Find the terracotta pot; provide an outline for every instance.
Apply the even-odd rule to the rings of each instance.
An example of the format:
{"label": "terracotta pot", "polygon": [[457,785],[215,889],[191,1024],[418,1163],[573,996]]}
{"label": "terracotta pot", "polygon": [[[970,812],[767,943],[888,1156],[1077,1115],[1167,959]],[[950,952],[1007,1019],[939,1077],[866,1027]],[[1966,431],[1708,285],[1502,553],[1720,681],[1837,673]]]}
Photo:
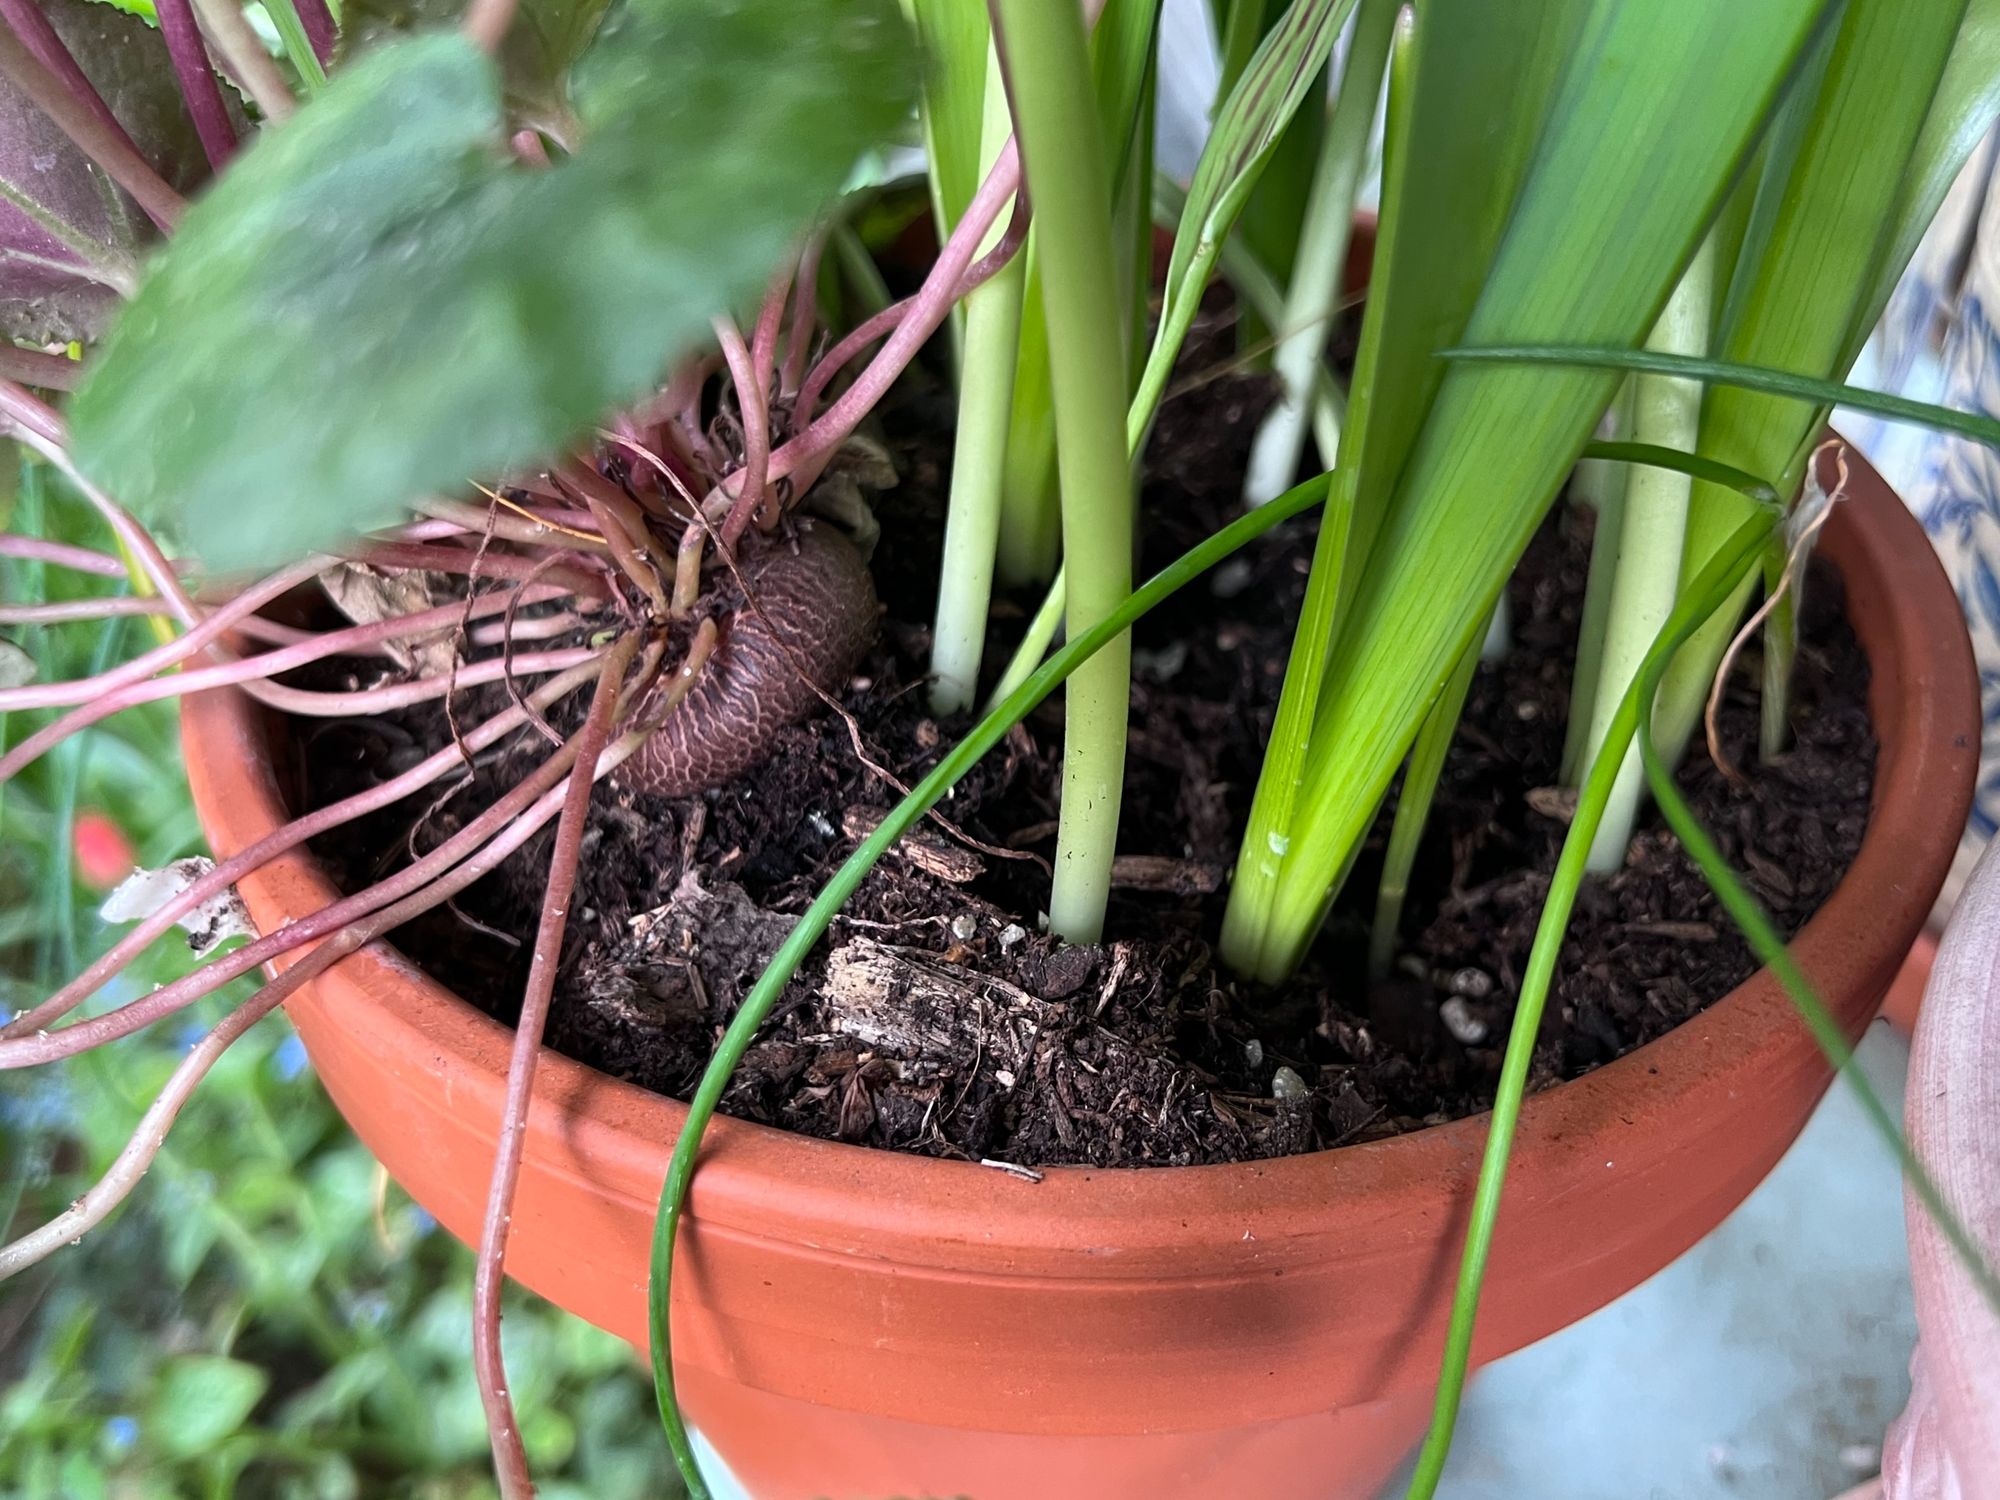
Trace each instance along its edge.
{"label": "terracotta pot", "polygon": [[[1381,1142],[1242,1166],[1116,1171],[1058,1168],[1035,1184],[983,1168],[824,1142],[718,1119],[693,1194],[675,1339],[691,1416],[760,1500],[965,1494],[982,1500],[1372,1494],[1423,1422],[1484,1133],[1481,1117]],[[1582,1318],[1665,1265],[1718,1222],[1775,1164],[1828,1084],[1830,1073],[1776,983],[1762,972],[1670,1036],[1526,1102],[1475,1351],[1488,1361]],[[1871,706],[1881,742],[1875,810],[1859,859],[1793,948],[1852,1034],[1862,1031],[1923,923],[1965,820],[1979,737],[1972,661],[1956,602],[1922,532],[1872,470],[1856,459],[1852,498],[1828,525],[1823,551],[1847,578],[1852,620],[1873,665]],[[477,1238],[512,1034],[380,944],[309,984],[287,1007],[331,1096],[394,1177],[458,1237]],[[507,1269],[541,1294],[629,1340],[645,1340],[647,1259],[657,1196],[683,1106],[545,1053],[529,1125]],[[216,692],[189,703],[184,734],[193,794],[216,852],[236,852],[286,817],[265,722],[241,696]],[[245,881],[242,893],[264,931],[321,906],[335,894],[312,860],[293,856]]]}

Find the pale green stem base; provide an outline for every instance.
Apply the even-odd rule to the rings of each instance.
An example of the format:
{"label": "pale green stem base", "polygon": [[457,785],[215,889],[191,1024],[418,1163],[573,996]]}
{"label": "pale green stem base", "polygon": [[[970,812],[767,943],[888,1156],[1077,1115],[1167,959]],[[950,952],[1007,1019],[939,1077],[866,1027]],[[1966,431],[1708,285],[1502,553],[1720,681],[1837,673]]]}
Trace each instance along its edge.
{"label": "pale green stem base", "polygon": [[1341,296],[1355,201],[1397,14],[1395,0],[1363,0],[1334,112],[1315,172],[1303,230],[1284,308],[1276,327],[1280,339],[1273,362],[1281,383],[1281,396],[1255,436],[1245,481],[1246,502],[1263,504],[1288,487],[1301,459],[1309,414],[1314,418],[1323,461],[1331,467],[1338,444],[1338,426],[1329,427],[1312,405],[1316,371],[1323,369],[1326,345]]}
{"label": "pale green stem base", "polygon": [[[949,499],[933,639],[931,705],[934,712],[946,716],[970,707],[976,699],[1002,517],[1001,480],[1013,397],[1025,268],[1018,256],[965,300],[965,341]],[[1012,134],[1012,122],[995,57],[990,59],[981,145],[981,171],[988,170]],[[983,254],[1005,228],[998,223],[981,248]]]}
{"label": "pale green stem base", "polygon": [[[1630,476],[1617,538],[1616,564],[1585,751],[1585,761],[1595,761],[1626,690],[1674,607],[1688,520],[1691,478],[1678,470],[1648,465],[1636,468]],[[1699,382],[1656,374],[1634,378],[1634,441],[1692,453],[1698,445],[1703,392]],[[1700,354],[1705,350],[1711,318],[1714,253],[1705,244],[1682,277],[1648,343],[1648,349],[1674,354]],[[1589,870],[1607,874],[1622,867],[1645,783],[1636,749],[1625,755],[1589,857]]]}

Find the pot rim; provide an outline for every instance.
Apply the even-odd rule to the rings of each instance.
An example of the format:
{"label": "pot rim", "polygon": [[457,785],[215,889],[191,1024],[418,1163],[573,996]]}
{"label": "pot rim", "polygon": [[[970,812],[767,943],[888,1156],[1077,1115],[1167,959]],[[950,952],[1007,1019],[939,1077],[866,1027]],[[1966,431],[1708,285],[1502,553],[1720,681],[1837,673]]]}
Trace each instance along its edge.
{"label": "pot rim", "polygon": [[[815,1139],[718,1115],[709,1127],[689,1209],[703,1245],[740,1240],[893,1262],[911,1274],[1104,1281],[1218,1277],[1241,1260],[1241,1239],[1268,1270],[1318,1257],[1331,1234],[1350,1256],[1405,1254],[1410,1238],[1460,1214],[1487,1135],[1485,1113],[1395,1137],[1289,1157],[1221,1165],[1134,1168],[1048,1167],[1033,1185],[980,1165]],[[1790,946],[1852,1035],[1865,1026],[1890,975],[1921,927],[1964,825],[1978,749],[1977,682],[1959,605],[1921,528],[1863,457],[1852,453],[1851,499],[1835,512],[1822,545],[1847,580],[1850,610],[1864,590],[1881,600],[1882,622],[1865,641],[1871,661],[1870,713],[1880,747],[1869,827],[1851,868]],[[1760,1075],[1797,1046],[1795,1013],[1769,970],[1761,970],[1698,1016],[1595,1072],[1530,1096],[1523,1105],[1514,1153],[1572,1157],[1555,1195],[1586,1189],[1609,1130],[1669,1128],[1689,1111],[1690,1095],[1756,1093]],[[686,1105],[610,1077],[545,1047],[538,1068],[528,1145],[598,1192],[655,1197]],[[311,986],[332,1005],[368,1007],[370,1025],[431,1068],[449,1070],[467,1109],[497,1116],[514,1034],[381,942],[346,958]],[[234,689],[196,695],[183,708],[190,776],[217,852],[235,852],[287,819],[258,708]],[[334,898],[334,887],[311,856],[295,850],[241,883],[262,931]]]}

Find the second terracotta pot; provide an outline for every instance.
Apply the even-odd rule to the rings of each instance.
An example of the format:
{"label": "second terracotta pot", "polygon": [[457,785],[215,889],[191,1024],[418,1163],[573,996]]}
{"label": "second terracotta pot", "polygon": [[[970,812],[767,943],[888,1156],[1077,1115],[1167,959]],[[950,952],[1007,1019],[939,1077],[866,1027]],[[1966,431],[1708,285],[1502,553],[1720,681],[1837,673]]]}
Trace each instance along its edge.
{"label": "second terracotta pot", "polygon": [[[759,1500],[945,1494],[992,1500],[1149,1500],[1185,1496],[1370,1496],[1422,1424],[1486,1125],[1477,1118],[1384,1141],[1243,1166],[1117,1171],[1058,1168],[1036,1184],[976,1166],[878,1152],[718,1119],[695,1184],[675,1313],[677,1350],[692,1416]],[[1829,1070],[1771,976],[1761,972],[1693,1021],[1612,1065],[1529,1099],[1524,1110],[1475,1347],[1487,1361],[1580,1319],[1660,1268],[1717,1223],[1775,1164],[1828,1084]],[[1857,461],[1850,500],[1829,525],[1823,550],[1846,577],[1852,620],[1874,668],[1870,703],[1881,744],[1874,815],[1856,864],[1792,947],[1851,1033],[1861,1031],[1923,922],[1963,824],[1977,752],[1976,688],[1958,607],[1921,531],[1872,471]],[[356,1131],[408,1191],[461,1239],[477,1238],[513,1034],[379,944],[303,988],[287,1007],[327,1088]],[[645,1339],[647,1259],[658,1191],[684,1108],[548,1053],[534,1095],[507,1269],[552,1300],[638,1343]],[[216,853],[236,852],[287,818],[266,723],[243,698],[215,693],[190,701],[185,722],[190,781]],[[266,932],[334,897],[316,863],[296,855],[244,882],[243,895]]]}

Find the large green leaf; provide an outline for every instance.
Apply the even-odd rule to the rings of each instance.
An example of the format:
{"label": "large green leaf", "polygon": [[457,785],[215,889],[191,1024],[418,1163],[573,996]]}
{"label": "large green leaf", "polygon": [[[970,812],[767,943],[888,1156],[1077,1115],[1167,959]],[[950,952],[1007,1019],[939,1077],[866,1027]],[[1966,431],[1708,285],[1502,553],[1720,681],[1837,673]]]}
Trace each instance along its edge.
{"label": "large green leaf", "polygon": [[[1596,0],[1581,28],[1513,207],[1495,206],[1506,227],[1465,329],[1467,342],[1526,342],[1519,331],[1537,328],[1540,340],[1635,345],[1646,333],[1761,131],[1824,7],[1818,0],[1689,0],[1668,10]],[[1495,368],[1451,365],[1418,429],[1329,663],[1295,827],[1284,845],[1272,843],[1277,885],[1270,921],[1255,945],[1239,941],[1230,956],[1268,978],[1287,974],[1313,936],[1324,908],[1428,708],[1474,635],[1617,384],[1615,374]],[[1420,96],[1417,113],[1456,116],[1461,150],[1478,150],[1491,119],[1456,97]],[[1436,5],[1419,12],[1420,50],[1475,45],[1470,23],[1448,27]],[[1413,372],[1373,393],[1373,400],[1399,399],[1427,378]],[[1567,6],[1495,7],[1568,19]],[[1390,297],[1428,295],[1429,286],[1390,284]],[[1427,355],[1450,340],[1432,332]]]}
{"label": "large green leaf", "polygon": [[502,152],[500,91],[491,63],[454,32],[388,44],[344,70],[290,124],[269,134],[195,207],[110,338],[72,408],[78,458],[100,483],[150,514],[178,522],[197,551],[222,566],[266,562],[393,519],[413,496],[550,454],[611,407],[639,396],[720,310],[756,293],[810,214],[834,192],[860,151],[895,127],[907,105],[908,41],[892,0],[847,0],[800,9],[781,0],[634,0],[607,23],[602,60],[579,102],[586,135],[575,155],[541,171],[515,165]]}

